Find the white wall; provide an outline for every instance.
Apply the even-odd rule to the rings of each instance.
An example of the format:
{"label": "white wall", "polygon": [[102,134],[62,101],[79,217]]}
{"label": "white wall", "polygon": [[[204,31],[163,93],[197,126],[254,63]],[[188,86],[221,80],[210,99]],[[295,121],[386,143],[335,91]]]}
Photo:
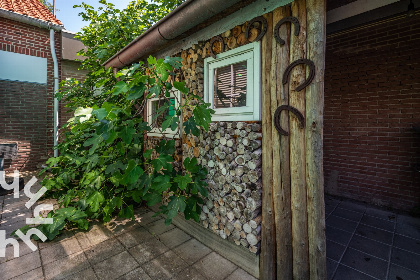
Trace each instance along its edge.
{"label": "white wall", "polygon": [[0,80],[8,80],[26,82],[46,84],[47,82],[47,59],[38,57],[15,53],[12,52],[0,51]]}

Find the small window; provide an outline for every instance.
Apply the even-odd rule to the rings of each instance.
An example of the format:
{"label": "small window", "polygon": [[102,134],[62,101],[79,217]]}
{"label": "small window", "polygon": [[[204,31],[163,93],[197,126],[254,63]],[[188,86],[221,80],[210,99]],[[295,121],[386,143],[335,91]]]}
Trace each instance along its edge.
{"label": "small window", "polygon": [[223,53],[218,55],[216,59],[212,58],[205,59],[205,84],[204,95],[206,102],[210,103],[215,112],[212,118],[213,121],[245,121],[260,120],[260,45],[258,41]]}
{"label": "small window", "polygon": [[[178,127],[174,132],[169,126],[165,131],[161,131],[162,123],[166,120],[167,116],[175,116],[176,110],[179,106],[180,98],[180,92],[176,90],[170,92],[170,96],[166,98],[152,98],[148,99],[147,110],[147,120],[152,129],[148,134],[150,136],[162,136],[162,132],[166,136],[172,136],[178,133]],[[164,109],[162,113],[159,109],[164,107],[168,107]]]}

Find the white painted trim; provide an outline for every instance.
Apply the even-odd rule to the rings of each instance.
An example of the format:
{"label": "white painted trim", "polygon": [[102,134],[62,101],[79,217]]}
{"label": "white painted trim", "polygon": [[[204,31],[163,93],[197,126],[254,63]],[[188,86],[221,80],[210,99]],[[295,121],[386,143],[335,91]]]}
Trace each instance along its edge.
{"label": "white painted trim", "polygon": [[327,12],[327,24],[333,23],[366,12],[400,1],[398,0],[359,0],[340,7]]}
{"label": "white painted trim", "polygon": [[[212,107],[216,112],[212,117],[212,121],[252,121],[261,120],[261,49],[260,42],[254,42],[222,53],[217,55],[215,59],[211,57],[204,59],[204,98],[205,102],[210,103]],[[247,59],[247,106],[241,107],[214,109],[213,106],[213,92],[214,94],[213,84],[209,82],[213,79],[213,69],[229,64],[233,64]]]}
{"label": "white painted trim", "polygon": [[[178,133],[180,125],[182,128],[182,116],[180,116],[180,122],[177,129],[173,132],[170,127],[166,129],[163,133],[160,133],[160,132],[158,128],[153,128],[149,133],[148,131],[147,136],[160,137],[172,137],[179,138],[179,137]],[[153,116],[149,113],[151,110],[151,103],[160,99],[161,98],[149,98],[147,101],[147,122],[151,125]],[[170,90],[170,97],[168,98],[175,97],[175,109],[178,108],[181,101],[181,95],[180,91],[176,90],[172,90],[171,92]]]}

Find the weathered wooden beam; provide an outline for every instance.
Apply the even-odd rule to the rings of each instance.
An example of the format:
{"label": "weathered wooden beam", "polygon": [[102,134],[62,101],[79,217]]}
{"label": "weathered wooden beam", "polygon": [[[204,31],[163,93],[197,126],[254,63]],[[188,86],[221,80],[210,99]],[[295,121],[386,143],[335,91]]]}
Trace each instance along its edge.
{"label": "weathered wooden beam", "polygon": [[272,131],[271,94],[270,96],[271,84],[271,78],[269,74],[271,69],[272,49],[272,43],[273,37],[272,32],[273,24],[272,13],[265,15],[268,24],[267,33],[263,38],[261,43],[262,47],[262,130],[263,134],[262,143],[262,150],[264,151],[262,157],[262,167],[263,191],[262,200],[264,205],[262,209],[262,218],[261,231],[262,237],[261,244],[260,267],[260,279],[264,280],[272,279],[276,279],[276,269],[275,262],[276,256],[275,233],[273,194],[272,188],[273,186],[273,171],[272,167],[273,163],[272,153],[273,149],[272,144]]}
{"label": "weathered wooden beam", "polygon": [[307,125],[305,131],[306,167],[307,203],[310,273],[310,279],[326,279],[326,259],[325,226],[324,189],[323,164],[323,121],[324,99],[324,83],[326,32],[326,0],[307,0],[307,21],[309,22],[307,30],[307,58],[313,61],[316,66],[316,70],[315,77],[311,85],[308,86],[306,92],[306,115]]}
{"label": "weathered wooden beam", "polygon": [[[293,279],[293,258],[292,243],[291,214],[290,168],[290,150],[289,137],[281,137],[273,125],[272,127],[273,135],[273,190],[275,214],[276,232],[277,264],[277,275],[282,275],[282,279]],[[272,93],[272,115],[279,106],[289,104],[288,95],[288,87],[283,87],[281,79],[282,75],[289,64],[290,48],[290,27],[288,23],[280,28],[279,36],[286,41],[286,45],[280,46],[275,39],[273,42],[277,48],[273,48],[273,57],[275,58],[273,62],[272,80],[276,82],[276,87]],[[276,9],[273,13],[273,28],[281,19],[291,15],[290,7],[283,7]],[[281,126],[288,131],[289,129],[289,119],[288,114],[281,115]]]}
{"label": "weathered wooden beam", "polygon": [[[290,162],[291,186],[292,231],[293,239],[293,279],[309,279],[308,225],[307,220],[306,189],[306,174],[305,165],[306,161],[305,154],[305,131],[300,127],[299,122],[296,117],[289,115]],[[290,62],[300,59],[306,58],[306,0],[297,0],[292,3],[292,16],[296,17],[300,22],[300,32],[298,36],[291,36],[290,50]],[[305,117],[305,89],[298,92],[295,89],[305,80],[306,74],[306,66],[298,65],[292,70],[289,83],[289,104],[299,110]]]}

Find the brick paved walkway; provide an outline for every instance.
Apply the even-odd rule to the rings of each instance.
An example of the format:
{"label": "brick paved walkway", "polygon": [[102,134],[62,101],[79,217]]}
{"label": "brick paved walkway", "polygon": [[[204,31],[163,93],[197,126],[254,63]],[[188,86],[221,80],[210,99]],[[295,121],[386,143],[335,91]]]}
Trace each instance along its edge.
{"label": "brick paved walkway", "polygon": [[[114,220],[105,226],[100,224],[93,225],[88,232],[76,231],[66,233],[52,242],[37,242],[38,251],[32,251],[21,241],[19,258],[13,258],[13,247],[8,247],[6,251],[6,258],[0,258],[0,279],[37,279],[145,279],[204,279],[251,280],[255,278],[173,225],[166,227],[161,217],[154,217],[154,212],[145,208],[140,208],[135,211],[135,221],[119,219]],[[33,209],[27,209],[24,205],[28,199],[24,196],[17,200],[10,195],[0,198],[1,221],[0,230],[6,230],[8,235],[14,230],[24,226],[26,217],[31,217]]]}

